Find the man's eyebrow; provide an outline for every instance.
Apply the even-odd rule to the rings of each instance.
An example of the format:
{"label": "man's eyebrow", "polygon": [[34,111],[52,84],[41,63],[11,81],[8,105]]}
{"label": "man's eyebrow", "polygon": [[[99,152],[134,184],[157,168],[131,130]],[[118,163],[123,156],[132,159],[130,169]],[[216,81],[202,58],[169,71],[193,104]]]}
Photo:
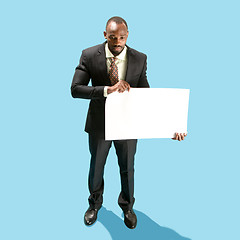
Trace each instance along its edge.
{"label": "man's eyebrow", "polygon": [[[120,36],[126,36],[128,34],[120,34]],[[115,34],[111,34],[108,36],[115,36]]]}

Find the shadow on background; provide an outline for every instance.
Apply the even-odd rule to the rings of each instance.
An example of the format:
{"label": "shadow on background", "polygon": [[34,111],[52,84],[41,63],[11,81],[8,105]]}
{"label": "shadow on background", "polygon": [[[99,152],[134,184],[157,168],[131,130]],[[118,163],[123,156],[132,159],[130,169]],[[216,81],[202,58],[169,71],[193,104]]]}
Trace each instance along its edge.
{"label": "shadow on background", "polygon": [[110,234],[113,240],[122,240],[122,239],[126,240],[131,239],[131,240],[136,239],[151,239],[154,235],[154,239],[171,240],[192,240],[181,236],[173,230],[165,227],[162,227],[155,222],[146,215],[140,211],[134,210],[137,216],[138,220],[137,227],[133,230],[127,228],[124,223],[123,220],[111,211],[108,210],[104,207],[102,207],[99,212],[98,217],[98,221],[101,222]]}

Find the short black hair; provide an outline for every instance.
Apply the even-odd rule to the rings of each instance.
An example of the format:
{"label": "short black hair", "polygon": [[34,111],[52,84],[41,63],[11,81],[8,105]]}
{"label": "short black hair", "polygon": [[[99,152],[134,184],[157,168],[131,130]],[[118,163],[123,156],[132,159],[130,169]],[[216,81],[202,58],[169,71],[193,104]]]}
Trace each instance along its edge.
{"label": "short black hair", "polygon": [[115,22],[116,24],[120,24],[124,23],[126,26],[128,30],[128,27],[127,22],[122,18],[117,16],[113,16],[115,17],[112,17],[108,20],[106,24],[106,29],[108,25],[110,22]]}

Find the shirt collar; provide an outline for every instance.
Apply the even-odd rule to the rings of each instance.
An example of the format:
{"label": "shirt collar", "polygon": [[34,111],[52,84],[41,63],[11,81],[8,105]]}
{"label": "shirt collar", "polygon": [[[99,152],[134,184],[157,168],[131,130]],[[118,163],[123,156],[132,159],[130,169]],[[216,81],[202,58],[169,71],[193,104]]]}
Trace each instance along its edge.
{"label": "shirt collar", "polygon": [[[115,56],[116,57],[115,58],[125,61],[127,58],[127,47],[125,46],[123,50],[119,55]],[[108,47],[108,43],[106,43],[105,46],[106,58],[110,58],[114,57],[114,56],[110,51]]]}

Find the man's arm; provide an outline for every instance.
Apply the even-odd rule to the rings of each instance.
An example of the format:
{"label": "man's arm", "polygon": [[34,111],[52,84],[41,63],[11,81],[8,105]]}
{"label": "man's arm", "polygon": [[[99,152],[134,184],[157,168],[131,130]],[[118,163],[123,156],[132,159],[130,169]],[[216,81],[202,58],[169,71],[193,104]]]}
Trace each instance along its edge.
{"label": "man's arm", "polygon": [[84,52],[83,51],[80,61],[79,65],[76,68],[71,87],[71,93],[73,98],[80,98],[89,99],[100,98],[104,98],[103,94],[104,88],[104,86],[99,86],[91,87],[93,86],[88,86],[91,76],[91,74],[88,68],[88,62],[87,58],[84,54]]}

